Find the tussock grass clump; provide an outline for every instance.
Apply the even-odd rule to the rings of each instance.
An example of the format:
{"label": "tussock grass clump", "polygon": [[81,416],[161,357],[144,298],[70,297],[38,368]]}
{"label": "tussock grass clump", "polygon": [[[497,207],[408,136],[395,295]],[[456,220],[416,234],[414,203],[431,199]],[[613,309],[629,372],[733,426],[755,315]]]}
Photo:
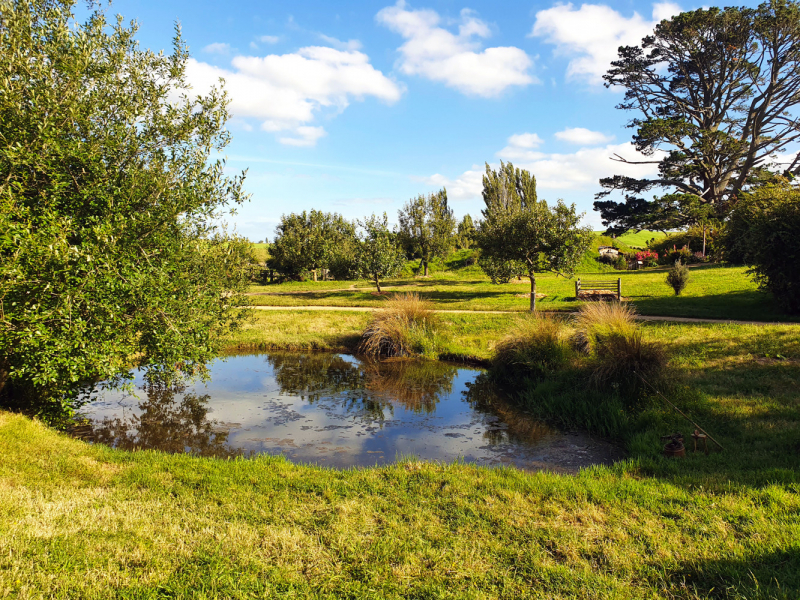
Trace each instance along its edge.
{"label": "tussock grass clump", "polygon": [[590,378],[596,387],[617,389],[626,396],[638,398],[645,387],[642,378],[654,384],[661,381],[667,364],[666,353],[660,345],[644,339],[636,319],[636,311],[630,306],[616,302],[606,303],[588,304],[582,307],[576,319],[576,334],[574,340],[577,347],[594,358],[595,362]]}
{"label": "tussock grass clump", "polygon": [[374,358],[395,357],[403,357],[431,353],[436,347],[436,327],[437,319],[430,303],[422,299],[415,293],[393,294],[386,302],[386,307],[375,314],[362,335],[358,348],[358,352]]}
{"label": "tussock grass clump", "polygon": [[514,332],[501,341],[497,346],[492,368],[496,376],[510,377],[516,375],[524,375],[543,376],[556,371],[568,365],[573,353],[569,340],[569,332],[562,319],[545,315],[533,315],[518,321]]}

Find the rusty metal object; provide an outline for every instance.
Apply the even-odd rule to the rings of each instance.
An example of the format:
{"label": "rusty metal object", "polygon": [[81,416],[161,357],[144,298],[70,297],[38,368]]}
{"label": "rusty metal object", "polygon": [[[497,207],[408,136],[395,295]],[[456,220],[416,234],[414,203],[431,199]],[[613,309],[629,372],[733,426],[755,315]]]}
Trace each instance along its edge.
{"label": "rusty metal object", "polygon": [[674,434],[660,437],[662,441],[669,440],[663,449],[663,454],[668,457],[681,457],[685,456],[684,437],[679,431]]}

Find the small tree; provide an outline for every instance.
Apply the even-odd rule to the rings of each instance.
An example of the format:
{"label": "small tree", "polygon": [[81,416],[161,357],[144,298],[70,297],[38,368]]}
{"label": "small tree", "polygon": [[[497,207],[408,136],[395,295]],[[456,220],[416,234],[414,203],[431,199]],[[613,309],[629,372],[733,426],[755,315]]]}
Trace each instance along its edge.
{"label": "small tree", "polygon": [[400,225],[398,234],[402,243],[409,248],[413,256],[419,256],[424,267],[424,276],[428,275],[429,261],[436,257],[444,257],[454,244],[454,232],[456,225],[455,218],[452,211],[448,206],[446,189],[442,189],[438,192],[427,196],[421,195],[408,201],[398,213],[399,225]]}
{"label": "small tree", "polygon": [[485,257],[498,261],[517,261],[524,265],[531,282],[530,311],[535,312],[536,288],[536,273],[551,272],[571,277],[575,268],[589,248],[594,234],[589,227],[577,227],[582,215],[576,214],[574,205],[567,207],[561,199],[552,209],[544,200],[537,199],[535,178],[527,171],[514,168],[512,163],[501,163],[500,171],[494,172],[487,163],[483,194],[486,208],[483,212],[484,219],[477,234],[477,242]]}
{"label": "small tree", "polygon": [[689,269],[686,265],[682,264],[680,260],[677,260],[669,271],[666,278],[666,282],[674,291],[676,295],[680,295],[687,285],[690,276]]}
{"label": "small tree", "polygon": [[355,225],[336,213],[327,213],[311,209],[312,211],[282,215],[280,223],[276,228],[276,238],[270,249],[270,259],[268,266],[288,277],[296,279],[301,278],[311,270],[327,268],[334,255],[345,253],[353,248],[355,237]]}
{"label": "small tree", "polygon": [[394,233],[389,230],[387,217],[384,213],[382,218],[372,215],[357,223],[364,230],[356,252],[358,269],[361,274],[375,282],[378,293],[381,293],[380,280],[397,275],[403,267],[405,260]]}

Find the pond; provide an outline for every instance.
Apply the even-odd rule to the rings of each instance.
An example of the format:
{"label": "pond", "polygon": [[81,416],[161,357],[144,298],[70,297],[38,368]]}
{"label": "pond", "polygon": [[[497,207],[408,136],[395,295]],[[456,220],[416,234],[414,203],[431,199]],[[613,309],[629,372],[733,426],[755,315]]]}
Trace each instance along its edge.
{"label": "pond", "polygon": [[489,381],[483,370],[441,362],[404,360],[373,363],[348,355],[324,353],[264,353],[230,356],[211,365],[211,381],[181,388],[147,385],[137,372],[135,394],[105,390],[100,398],[80,410],[89,425],[79,430],[82,438],[126,449],[149,449],[221,457],[261,454],[282,454],[292,461],[340,468],[386,464],[406,456],[446,462],[461,460],[482,465],[513,465],[521,469],[572,472],[592,464],[609,464],[623,455],[615,446],[581,433],[566,433],[553,429],[513,406]]}

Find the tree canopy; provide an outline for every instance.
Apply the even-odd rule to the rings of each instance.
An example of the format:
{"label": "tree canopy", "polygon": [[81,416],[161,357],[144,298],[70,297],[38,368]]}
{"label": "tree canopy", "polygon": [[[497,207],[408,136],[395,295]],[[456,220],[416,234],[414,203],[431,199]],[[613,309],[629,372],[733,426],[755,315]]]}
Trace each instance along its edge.
{"label": "tree canopy", "polygon": [[536,180],[528,171],[514,168],[512,163],[501,163],[500,170],[494,171],[486,164],[486,173],[483,178],[483,196],[486,207],[482,212],[484,217],[476,236],[483,257],[500,264],[510,261],[523,267],[531,281],[530,310],[534,313],[536,306],[536,273],[551,272],[570,276],[588,249],[594,235],[590,227],[578,227],[582,215],[576,213],[574,205],[568,206],[560,199],[555,206],[550,207],[545,200],[539,200],[536,191]]}
{"label": "tree canopy", "polygon": [[280,223],[276,228],[276,235],[274,243],[270,248],[270,259],[267,265],[288,277],[298,280],[311,270],[329,268],[331,261],[345,249],[352,250],[355,238],[355,225],[336,213],[327,213],[311,209],[312,211],[282,215]]}
{"label": "tree canopy", "polygon": [[385,213],[380,217],[372,215],[358,222],[363,231],[356,252],[356,264],[361,275],[370,279],[376,284],[377,291],[381,294],[380,280],[397,275],[402,268],[405,261],[397,240],[397,235],[388,228],[388,217]]}
{"label": "tree canopy", "polygon": [[136,27],[118,20],[110,25],[101,10],[94,10],[83,23],[76,22],[72,0],[15,0],[0,3],[0,395],[5,402],[34,406],[44,415],[71,407],[82,384],[124,376],[135,361],[145,366],[150,374],[198,373],[216,353],[220,337],[237,321],[237,293],[245,287],[250,244],[214,226],[228,208],[245,200],[241,178],[224,175],[224,162],[211,157],[228,144],[226,98],[219,88],[202,97],[189,96],[184,75],[188,54],[177,30],[171,55],[140,49],[135,39]]}
{"label": "tree canopy", "polygon": [[420,195],[408,201],[402,209],[398,211],[399,229],[398,233],[402,243],[411,249],[412,255],[420,258],[424,266],[424,275],[428,276],[428,262],[435,257],[444,257],[453,246],[454,241],[453,236],[456,225],[455,217],[448,205],[446,188],[434,194]]}
{"label": "tree canopy", "polygon": [[[744,188],[778,166],[792,175],[800,172],[800,154],[794,154],[783,165],[773,165],[773,157],[800,139],[800,124],[794,112],[800,98],[800,7],[792,0],[772,0],[754,8],[711,8],[682,13],[657,25],[652,35],[645,37],[640,45],[620,47],[618,59],[604,77],[607,87],[624,87],[626,96],[617,108],[638,113],[628,124],[635,130],[633,145],[648,158],[642,161],[618,160],[625,163],[657,165],[657,176],[638,178],[616,175],[599,181],[605,190],[599,193],[595,208],[611,231],[619,233],[629,229],[670,229],[726,216]],[[615,190],[625,193],[625,203],[601,199]],[[650,201],[641,196],[657,188],[670,192]]]}

